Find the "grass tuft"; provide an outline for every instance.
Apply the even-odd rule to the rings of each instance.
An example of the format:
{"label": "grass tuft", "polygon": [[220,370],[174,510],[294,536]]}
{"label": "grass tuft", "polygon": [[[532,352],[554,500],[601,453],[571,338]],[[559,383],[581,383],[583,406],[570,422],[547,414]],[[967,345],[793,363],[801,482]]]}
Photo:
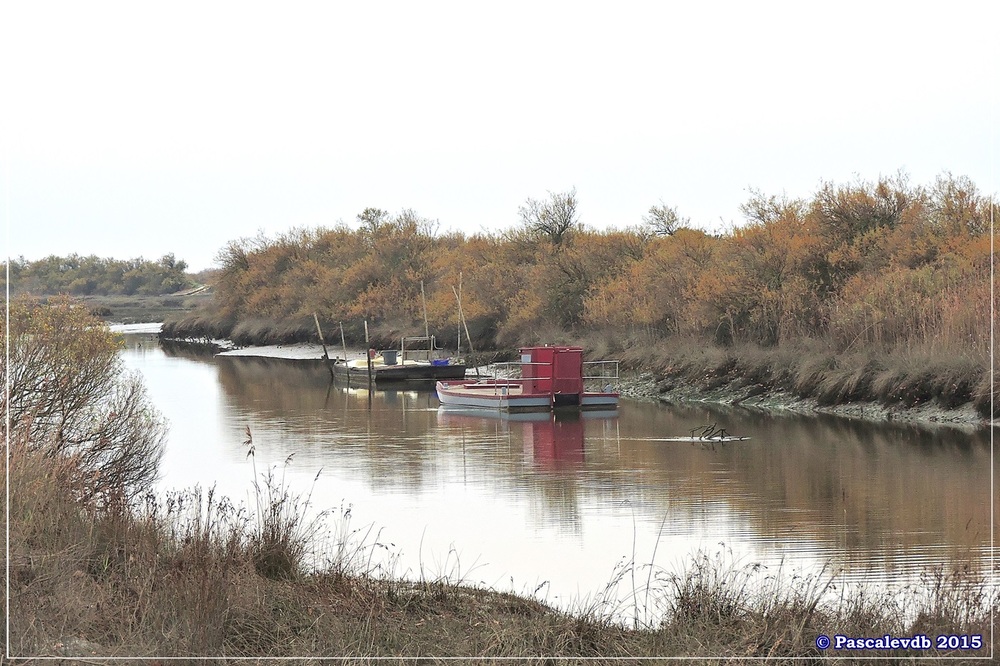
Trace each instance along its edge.
{"label": "grass tuft", "polygon": [[[11,442],[11,646],[16,655],[100,660],[110,657],[194,656],[227,658],[476,657],[480,663],[513,659],[528,663],[548,663],[557,658],[627,658],[682,656],[710,660],[722,656],[769,658],[775,663],[821,658],[814,641],[820,633],[864,636],[928,634],[990,634],[990,621],[1000,616],[995,578],[967,569],[933,572],[904,590],[844,583],[835,572],[804,573],[737,561],[725,546],[713,553],[697,552],[675,572],[650,564],[640,564],[635,553],[615,568],[605,590],[568,611],[558,611],[533,598],[543,587],[519,596],[469,584],[476,562],[466,563],[454,547],[441,561],[429,564],[414,582],[397,577],[376,529],[350,527],[350,507],[314,514],[308,498],[290,495],[275,467],[256,479],[257,500],[253,507],[236,506],[210,489],[141,496],[126,506],[94,507],[67,493],[52,493],[73,462],[35,453],[15,436]],[[939,651],[859,654],[826,650],[824,656],[873,656],[873,663],[896,663],[892,658],[944,656]],[[315,526],[336,518],[337,526],[322,532]],[[989,645],[961,657],[989,655]]]}

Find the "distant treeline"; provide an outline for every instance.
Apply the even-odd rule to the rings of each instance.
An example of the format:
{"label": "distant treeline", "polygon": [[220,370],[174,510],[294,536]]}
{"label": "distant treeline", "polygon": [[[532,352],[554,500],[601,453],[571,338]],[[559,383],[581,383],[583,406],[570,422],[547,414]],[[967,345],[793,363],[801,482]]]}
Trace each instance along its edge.
{"label": "distant treeline", "polygon": [[[37,261],[27,261],[23,257],[11,260],[10,267],[11,292],[19,294],[23,293],[39,295],[63,294],[78,295],[154,295],[169,294],[193,286],[193,282],[186,272],[187,264],[170,253],[155,261],[140,258],[124,260],[72,254],[67,257],[50,256]],[[5,276],[0,275],[0,284],[5,280]]]}
{"label": "distant treeline", "polygon": [[295,231],[276,237],[233,240],[216,257],[220,268],[212,310],[179,325],[178,332],[230,335],[281,321],[284,336],[310,335],[313,311],[329,322],[366,320],[384,328],[411,329],[422,320],[421,281],[426,295],[427,316],[434,332],[457,334],[457,291],[474,337],[489,345],[512,345],[554,340],[553,332],[604,333],[623,343],[633,333],[701,340],[724,346],[743,343],[771,347],[798,340],[820,340],[832,351],[930,346],[980,359],[989,357],[990,198],[979,193],[970,179],[944,174],[927,186],[912,186],[904,175],[842,185],[826,183],[807,200],[753,193],[742,207],[745,223],[719,235],[700,231],[666,205],[653,206],[643,221],[621,230],[594,230],[579,223],[575,191],[527,201],[520,211],[521,225],[499,233],[437,233],[435,224],[411,211],[394,214],[371,208],[358,215],[358,224]]}

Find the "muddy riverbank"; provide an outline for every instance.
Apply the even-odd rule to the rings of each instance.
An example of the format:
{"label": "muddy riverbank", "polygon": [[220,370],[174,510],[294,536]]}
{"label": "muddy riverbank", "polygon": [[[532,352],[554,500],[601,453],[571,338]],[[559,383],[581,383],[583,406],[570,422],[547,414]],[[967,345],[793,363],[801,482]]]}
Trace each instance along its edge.
{"label": "muddy riverbank", "polygon": [[712,389],[666,385],[663,380],[655,381],[651,374],[646,374],[635,386],[623,390],[623,395],[635,393],[637,397],[649,397],[668,404],[681,404],[702,403],[726,405],[747,409],[803,414],[812,413],[830,414],[848,418],[876,421],[896,421],[967,428],[985,427],[992,424],[978,413],[971,402],[952,408],[946,408],[931,402],[910,407],[885,405],[869,401],[852,402],[834,405],[822,405],[814,398],[796,396],[788,391],[778,390],[759,391],[759,387],[739,387],[738,382]]}

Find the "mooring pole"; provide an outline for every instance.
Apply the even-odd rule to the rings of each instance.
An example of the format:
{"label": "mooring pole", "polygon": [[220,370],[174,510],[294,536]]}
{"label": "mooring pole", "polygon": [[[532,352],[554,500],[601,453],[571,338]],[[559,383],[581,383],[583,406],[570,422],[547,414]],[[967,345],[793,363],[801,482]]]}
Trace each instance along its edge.
{"label": "mooring pole", "polygon": [[365,351],[367,362],[368,381],[369,387],[369,397],[371,391],[373,380],[373,375],[372,358],[369,337],[368,323],[366,319],[364,322],[365,336],[365,343],[366,351]]}
{"label": "mooring pole", "polygon": [[323,358],[327,366],[332,380],[335,377],[333,368],[326,347],[324,338],[318,318],[317,312],[314,312],[314,319],[319,337],[323,350]]}
{"label": "mooring pole", "polygon": [[347,371],[348,383],[349,384],[350,375],[349,370],[347,364],[347,350],[346,343],[342,321],[339,324],[342,342],[342,346],[344,354],[345,371]]}
{"label": "mooring pole", "polygon": [[423,279],[420,282],[422,307],[425,330],[425,336],[429,345],[428,356],[428,362],[431,361],[433,350],[433,344],[429,335],[429,331],[424,284]]}
{"label": "mooring pole", "polygon": [[[459,312],[459,317],[457,329],[457,334],[456,357],[461,358],[461,339],[462,323],[461,312]],[[462,273],[460,270],[458,289],[456,295],[459,301],[461,297],[462,283]]]}
{"label": "mooring pole", "polygon": [[[458,304],[460,320],[465,329],[468,344],[470,351],[470,357],[474,357],[475,354],[471,338],[464,315],[461,300],[461,296],[454,286],[452,286],[453,292],[455,294]],[[480,378],[479,366],[476,364],[476,371],[477,379]],[[475,363],[474,358],[473,361]]]}

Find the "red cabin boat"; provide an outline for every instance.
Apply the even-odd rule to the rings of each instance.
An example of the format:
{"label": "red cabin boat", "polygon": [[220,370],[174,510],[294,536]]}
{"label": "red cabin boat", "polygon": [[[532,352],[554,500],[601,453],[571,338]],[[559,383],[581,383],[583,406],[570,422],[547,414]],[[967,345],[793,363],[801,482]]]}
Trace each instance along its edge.
{"label": "red cabin boat", "polygon": [[617,408],[620,394],[614,389],[618,381],[618,361],[583,362],[582,347],[560,346],[522,347],[520,362],[496,364],[494,376],[486,380],[453,382],[439,381],[436,386],[439,399],[444,406],[473,407],[506,411],[546,411],[559,408],[592,409],[608,410]]}

